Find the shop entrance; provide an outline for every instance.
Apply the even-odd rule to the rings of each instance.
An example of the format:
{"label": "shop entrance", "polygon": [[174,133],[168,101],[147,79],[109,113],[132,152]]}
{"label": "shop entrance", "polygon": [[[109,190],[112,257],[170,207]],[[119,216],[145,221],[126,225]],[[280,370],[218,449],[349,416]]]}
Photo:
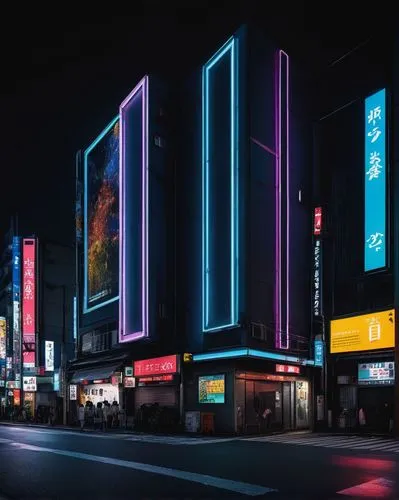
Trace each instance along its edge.
{"label": "shop entrance", "polygon": [[[256,434],[279,430],[305,429],[309,427],[309,382],[305,380],[290,380],[284,381],[262,380],[262,374],[246,373],[241,372],[236,379],[236,411],[237,433]],[[263,375],[263,377],[273,377],[273,375]]]}
{"label": "shop entrance", "polygon": [[394,387],[358,387],[358,409],[363,408],[365,415],[366,422],[365,429],[370,432],[388,433],[389,429],[390,421],[393,417]]}

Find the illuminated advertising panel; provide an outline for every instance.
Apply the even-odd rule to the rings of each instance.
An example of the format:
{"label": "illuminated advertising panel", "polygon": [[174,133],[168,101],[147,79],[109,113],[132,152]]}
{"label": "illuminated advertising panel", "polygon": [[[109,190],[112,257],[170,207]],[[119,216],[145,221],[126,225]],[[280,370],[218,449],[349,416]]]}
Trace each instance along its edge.
{"label": "illuminated advertising panel", "polygon": [[[203,67],[202,74],[202,286],[202,331],[207,332],[232,327],[238,324],[238,277],[239,247],[238,206],[239,202],[238,175],[238,118],[237,114],[239,101],[238,80],[238,39],[232,36],[213,56]],[[216,95],[216,88],[223,89]],[[221,188],[224,194],[220,197]]]}
{"label": "illuminated advertising panel", "polygon": [[120,105],[120,176],[119,185],[121,242],[119,258],[120,266],[119,288],[120,292],[119,311],[119,342],[124,343],[138,340],[149,335],[148,301],[149,285],[149,137],[149,77],[145,76],[136,86]]}
{"label": "illuminated advertising panel", "polygon": [[394,362],[379,362],[377,363],[362,363],[358,365],[358,385],[394,385],[395,379],[395,373]]}
{"label": "illuminated advertising panel", "polygon": [[395,347],[395,313],[393,309],[386,311],[340,319],[331,321],[330,330],[330,353],[339,353],[363,351],[391,348]]}
{"label": "illuminated advertising panel", "polygon": [[23,390],[26,392],[36,392],[37,390],[37,380],[36,376],[24,376],[23,379]]}
{"label": "illuminated advertising panel", "polygon": [[161,357],[144,360],[136,361],[134,363],[134,376],[137,377],[156,375],[170,374],[177,373],[178,369],[178,355],[170,355]]}
{"label": "illuminated advertising panel", "polygon": [[386,93],[383,89],[365,99],[365,191],[364,264],[364,268],[366,272],[384,268],[386,264],[387,233],[386,212],[387,162],[386,153]]}
{"label": "illuminated advertising panel", "polygon": [[225,374],[220,375],[200,376],[198,380],[199,399],[199,403],[205,403],[218,404],[225,403]]}
{"label": "illuminated advertising panel", "polygon": [[36,321],[36,239],[23,239],[22,289],[22,333],[23,347],[22,351],[24,368],[31,368],[35,367]]}
{"label": "illuminated advertising panel", "polygon": [[4,317],[0,317],[0,380],[4,381],[6,373],[6,318]]}
{"label": "illuminated advertising panel", "polygon": [[118,298],[119,250],[119,117],[116,117],[97,138],[84,153],[84,283],[83,312],[87,313],[119,299]]}
{"label": "illuminated advertising panel", "polygon": [[322,313],[322,267],[321,262],[322,252],[321,239],[317,239],[314,241],[313,252],[313,316],[320,316]]}

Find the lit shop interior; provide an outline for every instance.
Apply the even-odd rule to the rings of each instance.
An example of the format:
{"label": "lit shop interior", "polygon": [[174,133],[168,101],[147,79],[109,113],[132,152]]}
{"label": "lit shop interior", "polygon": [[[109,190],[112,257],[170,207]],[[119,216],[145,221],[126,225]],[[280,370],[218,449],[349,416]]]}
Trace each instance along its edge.
{"label": "lit shop interior", "polygon": [[[195,364],[188,366],[185,375],[185,411],[211,413],[215,432],[246,434],[258,434],[275,430],[296,430],[310,428],[311,416],[310,412],[311,390],[309,367],[284,364],[254,360],[225,360],[217,362],[217,366],[207,362]],[[262,365],[264,372],[259,371]]]}

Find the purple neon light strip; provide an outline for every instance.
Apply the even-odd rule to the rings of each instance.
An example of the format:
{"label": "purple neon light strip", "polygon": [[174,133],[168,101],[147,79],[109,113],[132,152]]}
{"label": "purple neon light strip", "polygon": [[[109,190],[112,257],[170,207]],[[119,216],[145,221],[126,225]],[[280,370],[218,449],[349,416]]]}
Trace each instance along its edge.
{"label": "purple neon light strip", "polygon": [[[289,57],[284,51],[279,50],[276,63],[276,132],[276,203],[276,276],[275,313],[276,335],[275,344],[277,348],[288,349],[290,342],[290,289],[289,285],[290,259],[290,199],[289,164]],[[282,126],[282,115],[283,111],[285,112],[286,126],[285,134],[286,140],[286,235],[286,253],[285,257],[286,275],[286,312],[285,325],[286,332],[284,344],[282,337],[282,272],[282,185],[282,167],[281,155],[282,149],[281,138],[283,133]],[[286,75],[285,82],[282,81],[282,59],[286,58]],[[282,95],[282,87],[285,83],[286,99],[283,110]]]}
{"label": "purple neon light strip", "polygon": [[285,106],[286,114],[286,344],[280,347],[288,349],[290,344],[290,175],[289,177],[290,169],[290,163],[289,152],[290,154],[289,143],[290,138],[289,131],[289,57],[285,52],[281,51],[281,53],[286,59],[286,108]]}
{"label": "purple neon light strip", "polygon": [[281,344],[281,254],[280,250],[281,236],[281,232],[280,215],[281,211],[280,202],[280,185],[281,181],[280,166],[281,161],[280,156],[281,146],[280,142],[281,120],[281,109],[280,102],[281,98],[280,75],[280,53],[276,53],[275,70],[275,146],[276,154],[275,177],[275,237],[275,325],[275,344],[276,348],[280,348]]}
{"label": "purple neon light strip", "polygon": [[[119,284],[120,290],[119,313],[119,343],[134,341],[147,336],[148,334],[148,125],[148,93],[149,79],[146,75],[125,99],[120,106],[120,165],[119,178],[120,184],[119,188],[120,196],[120,228],[122,228],[120,246],[120,269]],[[126,190],[125,175],[126,171],[125,150],[126,138],[124,114],[126,109],[134,98],[140,94],[141,91],[142,97],[142,329],[139,331],[126,333],[127,326],[126,313],[126,241],[125,237],[126,231]]]}

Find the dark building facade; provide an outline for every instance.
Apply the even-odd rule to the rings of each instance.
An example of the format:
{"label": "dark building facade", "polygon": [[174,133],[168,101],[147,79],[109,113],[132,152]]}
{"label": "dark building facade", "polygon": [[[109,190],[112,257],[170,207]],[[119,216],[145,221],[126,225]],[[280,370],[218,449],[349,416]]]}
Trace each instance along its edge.
{"label": "dark building facade", "polygon": [[[393,191],[392,132],[393,128],[392,101],[392,74],[393,48],[392,41],[383,36],[369,41],[331,64],[319,77],[316,85],[318,98],[314,131],[315,158],[314,205],[322,210],[322,230],[314,239],[320,242],[322,254],[322,306],[314,320],[314,333],[322,336],[325,326],[328,356],[327,360],[328,374],[326,379],[328,419],[329,427],[355,430],[361,428],[376,432],[387,432],[392,426],[394,399],[394,269],[392,195]],[[359,412],[362,408],[366,421],[359,422]]]}
{"label": "dark building facade", "polygon": [[313,387],[314,357],[311,330],[310,300],[311,202],[311,123],[304,94],[304,82],[286,53],[270,43],[254,30],[243,27],[236,33],[197,70],[180,93],[184,96],[179,117],[182,132],[179,138],[179,174],[177,180],[178,248],[178,331],[184,332],[187,350],[193,354],[192,361],[184,366],[185,410],[214,413],[214,428],[219,432],[256,433],[268,429],[296,429],[312,427]]}

